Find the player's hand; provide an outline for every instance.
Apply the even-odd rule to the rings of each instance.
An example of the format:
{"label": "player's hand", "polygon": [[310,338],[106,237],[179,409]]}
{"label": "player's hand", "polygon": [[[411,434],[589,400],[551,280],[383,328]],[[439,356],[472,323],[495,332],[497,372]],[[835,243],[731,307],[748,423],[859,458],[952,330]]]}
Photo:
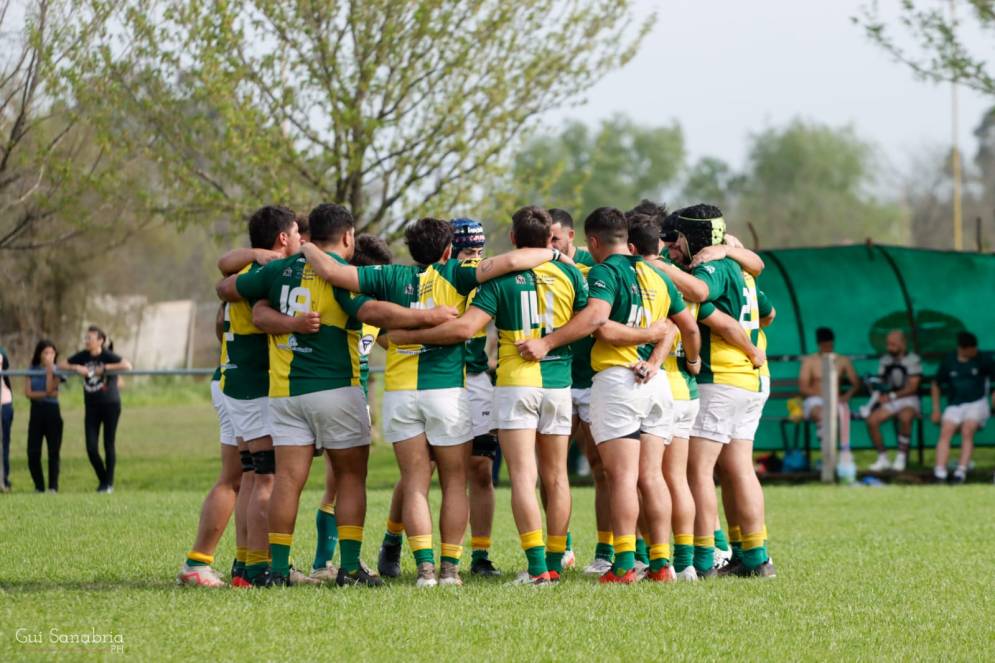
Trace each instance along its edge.
{"label": "player's hand", "polygon": [[576,266],[576,262],[565,253],[561,253],[557,261],[572,266]]}
{"label": "player's hand", "polygon": [[701,249],[694,257],[690,266],[692,269],[706,262],[724,259],[728,253],[728,246],[724,245],[712,245]]}
{"label": "player's hand", "polygon": [[639,384],[644,384],[652,380],[657,374],[659,370],[659,366],[657,366],[652,363],[644,361],[639,361],[631,367],[636,377],[636,382]]}
{"label": "player's hand", "polygon": [[700,371],[702,362],[702,361],[699,355],[698,361],[694,363],[686,362],[686,368],[688,373],[694,376],[698,375]]}
{"label": "player's hand", "polygon": [[724,244],[729,247],[736,248],[745,248],[744,243],[736,237],[727,233],[726,232],[724,240]]}
{"label": "player's hand", "polygon": [[437,306],[427,311],[428,315],[427,320],[429,326],[436,326],[456,318],[459,314],[458,310],[450,306]]}
{"label": "player's hand", "polygon": [[313,311],[309,311],[300,315],[294,316],[294,329],[295,333],[306,334],[312,334],[317,333],[320,329],[320,313]]}
{"label": "player's hand", "polygon": [[750,357],[751,362],[755,368],[760,368],[767,360],[765,352],[761,349],[754,346],[753,351]]}
{"label": "player's hand", "polygon": [[551,349],[544,338],[538,339],[524,339],[516,342],[516,347],[521,357],[526,360],[531,361],[540,361],[548,354]]}
{"label": "player's hand", "polygon": [[934,410],[931,414],[931,419],[932,423],[937,424],[941,424],[941,412],[938,410]]}
{"label": "player's hand", "polygon": [[313,262],[314,258],[321,254],[321,250],[311,242],[303,242],[301,245],[301,252],[308,262]]}
{"label": "player's hand", "polygon": [[666,317],[658,320],[653,323],[647,328],[647,332],[651,334],[651,343],[655,344],[663,341],[673,328],[677,326]]}
{"label": "player's hand", "polygon": [[411,345],[410,337],[411,333],[404,330],[390,330],[386,335],[386,336],[390,343],[398,346]]}
{"label": "player's hand", "polygon": [[274,260],[281,259],[285,256],[283,254],[275,251],[264,249],[255,249],[254,251],[255,261],[259,264],[263,266]]}
{"label": "player's hand", "polygon": [[85,377],[89,374],[89,370],[85,366],[79,365],[73,365],[72,370],[80,376]]}

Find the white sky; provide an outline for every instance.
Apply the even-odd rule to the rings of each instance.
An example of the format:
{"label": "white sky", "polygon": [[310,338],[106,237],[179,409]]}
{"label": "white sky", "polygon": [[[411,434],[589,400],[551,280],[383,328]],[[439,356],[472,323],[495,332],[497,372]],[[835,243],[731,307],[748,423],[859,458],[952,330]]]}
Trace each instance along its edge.
{"label": "white sky", "polygon": [[[586,95],[586,104],[553,113],[545,122],[553,128],[563,117],[595,122],[616,112],[625,112],[644,124],[669,124],[673,118],[682,126],[691,160],[704,155],[717,156],[739,167],[746,156],[747,136],[764,128],[782,126],[796,116],[837,126],[853,123],[859,135],[877,145],[884,160],[902,170],[915,154],[927,148],[949,144],[951,133],[950,86],[918,81],[910,71],[872,43],[850,19],[861,8],[862,0],[639,0],[638,10],[645,15],[657,7],[658,22],[637,56],[626,67],[608,75]],[[961,148],[968,162],[976,146],[972,132],[983,112],[995,102],[964,88],[959,92]],[[995,62],[995,48],[976,33],[966,33],[969,43],[980,44]],[[882,0],[882,7],[893,14],[898,0]]]}

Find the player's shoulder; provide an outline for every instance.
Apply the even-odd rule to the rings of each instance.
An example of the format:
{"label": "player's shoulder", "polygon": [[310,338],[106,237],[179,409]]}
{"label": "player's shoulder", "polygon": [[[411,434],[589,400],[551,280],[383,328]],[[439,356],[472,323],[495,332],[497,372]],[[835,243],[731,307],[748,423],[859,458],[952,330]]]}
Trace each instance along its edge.
{"label": "player's shoulder", "polygon": [[573,259],[576,264],[580,265],[584,265],[588,267],[592,267],[597,264],[592,255],[586,248],[578,247],[577,246]]}

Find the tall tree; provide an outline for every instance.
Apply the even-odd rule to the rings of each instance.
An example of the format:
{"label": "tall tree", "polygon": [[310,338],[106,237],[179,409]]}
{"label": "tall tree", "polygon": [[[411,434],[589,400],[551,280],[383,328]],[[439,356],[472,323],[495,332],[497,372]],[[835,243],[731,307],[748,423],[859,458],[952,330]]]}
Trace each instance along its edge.
{"label": "tall tree", "polygon": [[583,215],[600,206],[609,205],[627,209],[646,197],[659,200],[667,187],[675,181],[683,165],[685,152],[683,134],[678,125],[649,127],[639,125],[624,115],[614,115],[593,129],[579,122],[570,122],[558,134],[537,136],[528,142],[514,158],[513,187],[517,198],[541,203],[551,207],[562,207]]}
{"label": "tall tree", "polygon": [[499,0],[352,0],[335,2],[311,0],[75,0],[80,16],[108,16],[102,35],[74,53],[70,68],[77,98],[103,107],[102,125],[107,143],[145,154],[161,166],[161,180],[173,219],[202,220],[205,214],[238,218],[263,201],[313,202],[327,199],[350,205],[362,229],[396,233],[408,219],[427,212],[441,213],[472,198],[482,181],[500,172],[507,147],[537,116],[579,95],[608,71],[631,59],[654,17],[637,22],[629,0],[528,0],[522,3]]}

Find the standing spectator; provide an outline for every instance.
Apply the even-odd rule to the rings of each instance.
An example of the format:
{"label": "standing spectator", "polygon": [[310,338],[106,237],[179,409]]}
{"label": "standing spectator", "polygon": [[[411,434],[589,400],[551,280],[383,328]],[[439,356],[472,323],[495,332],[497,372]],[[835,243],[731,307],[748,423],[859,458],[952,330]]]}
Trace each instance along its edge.
{"label": "standing spectator", "polygon": [[[803,408],[805,419],[817,423],[820,440],[822,435],[821,427],[823,403],[822,392],[822,357],[834,353],[835,336],[831,328],[821,327],[816,330],[816,337],[818,352],[805,357],[802,364],[799,379],[799,390],[804,397]],[[834,360],[840,386],[845,382],[849,385],[847,389],[838,396],[839,435],[841,451],[848,452],[850,447],[850,413],[849,402],[859,389],[860,383],[851,360],[844,355],[836,355]]]}
{"label": "standing spectator", "polygon": [[[964,483],[973,448],[973,441],[976,431],[985,426],[990,414],[990,407],[987,392],[990,380],[995,380],[995,362],[989,357],[979,355],[977,338],[973,333],[961,332],[957,338],[957,349],[942,360],[931,388],[932,402],[932,422],[941,425],[940,435],[936,447],[936,460],[934,470],[934,478],[939,481],[947,480],[947,465],[952,437],[960,431],[961,437],[960,459],[952,478],[952,483]],[[947,400],[947,407],[941,412],[941,389]]]}
{"label": "standing spectator", "polygon": [[[920,358],[916,354],[907,352],[907,343],[904,333],[899,330],[893,330],[887,335],[886,346],[887,352],[880,360],[878,377],[874,382],[866,419],[869,434],[878,452],[878,460],[868,469],[878,472],[886,470],[905,471],[909,448],[912,422],[920,413],[920,400],[918,394],[922,373]],[[880,428],[882,424],[896,415],[899,421],[898,450],[893,463],[889,463]]]}
{"label": "standing spectator", "polygon": [[[0,483],[0,492],[9,492],[11,486],[9,480],[9,460],[10,438],[13,416],[13,402],[10,378],[5,374],[0,379],[0,429],[2,436],[2,483]],[[0,346],[0,370],[7,371],[11,368],[9,359],[4,348]]]}
{"label": "standing spectator", "polygon": [[[84,341],[86,348],[69,358],[67,364],[60,367],[69,370],[73,370],[83,377],[84,382],[86,450],[99,482],[97,493],[113,493],[115,460],[115,435],[121,411],[121,403],[117,376],[112,371],[130,370],[132,366],[129,361],[112,352],[113,344],[108,342],[105,332],[97,326],[89,326]],[[104,444],[106,464],[102,461],[99,451],[99,438],[101,425],[104,429]]]}
{"label": "standing spectator", "polygon": [[60,463],[59,455],[62,441],[63,425],[58,399],[59,382],[64,379],[56,375],[57,348],[50,340],[41,339],[36,346],[30,366],[31,370],[43,370],[44,374],[28,376],[25,380],[25,394],[31,402],[27,447],[29,469],[37,492],[45,492],[45,479],[41,461],[43,438],[47,444],[49,476],[48,488],[49,492],[58,492],[58,482]]}

